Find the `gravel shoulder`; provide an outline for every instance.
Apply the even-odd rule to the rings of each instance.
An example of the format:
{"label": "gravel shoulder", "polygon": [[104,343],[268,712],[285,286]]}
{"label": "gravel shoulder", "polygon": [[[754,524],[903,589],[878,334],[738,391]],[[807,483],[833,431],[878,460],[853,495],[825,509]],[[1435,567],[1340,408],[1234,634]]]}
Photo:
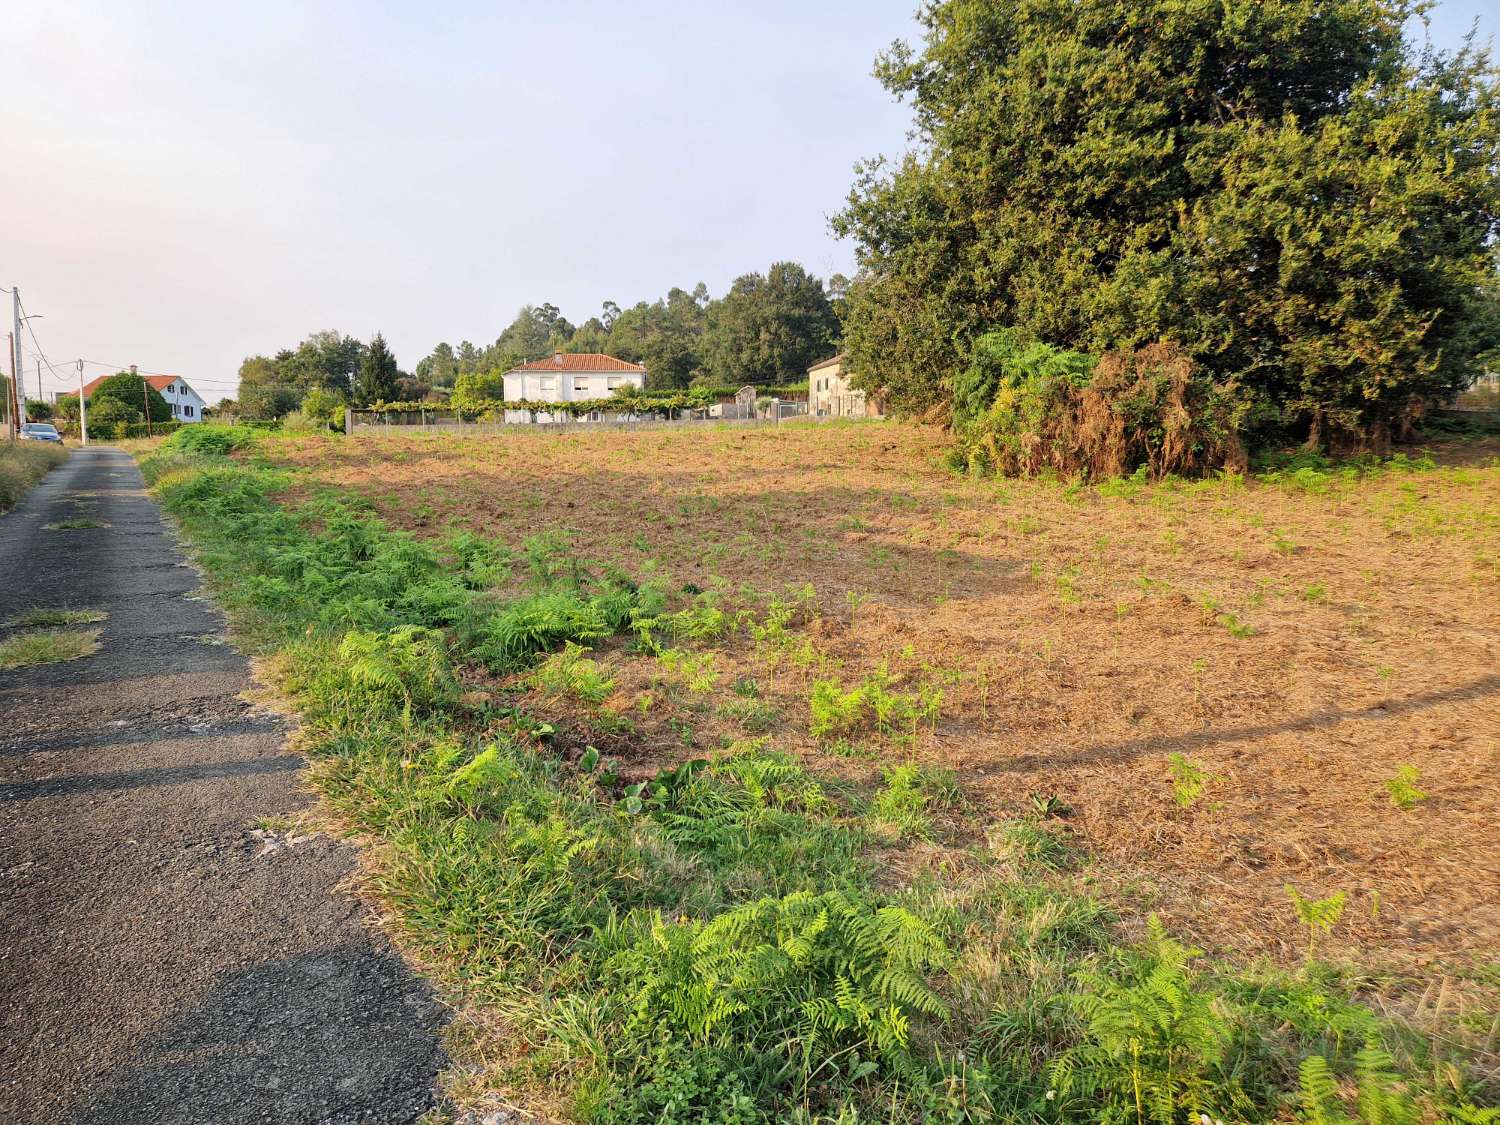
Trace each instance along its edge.
{"label": "gravel shoulder", "polygon": [[[352,848],[325,837],[289,838],[260,827],[306,807],[301,758],[286,751],[284,721],[244,699],[253,686],[247,660],[223,639],[224,622],[173,539],[131,458],[116,449],[80,449],[0,522],[0,622],[35,607],[106,610],[99,652],[78,660],[0,672],[0,1120],[8,1122],[410,1122],[431,1108],[434,1077],[446,1061],[438,1037],[446,1016],[425,982],[402,962],[343,884],[355,868]],[[45,525],[81,518],[105,525],[56,532]]]}

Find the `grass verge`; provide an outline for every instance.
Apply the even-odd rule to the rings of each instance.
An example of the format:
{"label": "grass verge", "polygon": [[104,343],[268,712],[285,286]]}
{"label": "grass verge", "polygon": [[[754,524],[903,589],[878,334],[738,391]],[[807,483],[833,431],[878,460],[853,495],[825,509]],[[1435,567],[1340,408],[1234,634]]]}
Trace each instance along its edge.
{"label": "grass verge", "polygon": [[11,443],[0,443],[0,513],[6,512],[15,506],[23,495],[49,471],[62,463],[68,455],[67,450],[55,444],[29,441],[19,441]]}
{"label": "grass verge", "polygon": [[[315,781],[327,801],[371,844],[377,891],[394,912],[403,942],[493,1034],[473,1056],[487,1060],[467,1085],[496,1088],[546,1114],[595,1121],[1201,1121],[1486,1121],[1488,1091],[1453,1047],[1359,1005],[1357,971],[1314,963],[1297,972],[1239,969],[1207,960],[1151,922],[1140,940],[1124,941],[1119,911],[1090,894],[1087,861],[1046,811],[941,849],[932,865],[910,862],[938,831],[935,812],[962,804],[949,777],[894,766],[870,800],[816,775],[762,739],[747,739],[630,784],[594,746],[562,745],[548,722],[515,706],[504,689],[514,675],[590,700],[609,688],[575,648],[627,634],[656,650],[702,623],[674,619],[668,592],[536,542],[518,554],[470,533],[431,546],[392,530],[336,495],[280,505],[291,478],[258,463],[167,444],[143,466],[163,502],[182,521],[218,594],[249,641],[269,654],[300,714]],[[823,691],[828,732],[891,703],[882,682]],[[503,599],[491,591],[516,569],[528,574],[527,589]],[[709,676],[701,658],[673,656],[674,675]],[[751,628],[786,630],[784,606]]]}

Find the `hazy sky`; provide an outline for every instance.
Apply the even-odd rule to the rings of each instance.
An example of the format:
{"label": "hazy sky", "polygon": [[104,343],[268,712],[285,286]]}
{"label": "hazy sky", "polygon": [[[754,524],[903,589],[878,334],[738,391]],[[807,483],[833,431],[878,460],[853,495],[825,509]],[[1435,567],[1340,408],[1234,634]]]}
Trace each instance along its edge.
{"label": "hazy sky", "polygon": [[[704,280],[716,296],[738,275],[790,257],[822,276],[852,269],[852,248],[829,235],[826,217],[842,205],[856,160],[902,148],[910,114],[869,77],[874,54],[897,37],[913,37],[915,0],[761,0],[757,2],[343,3],[261,1],[252,5],[8,0],[0,65],[0,93],[6,108],[0,135],[0,285],[18,284],[41,346],[55,363],[82,358],[186,376],[211,402],[230,392],[242,357],[293,345],[311,331],[330,327],[365,338],[382,330],[408,370],[440,340],[490,343],[523,303],[550,300],[579,322],[608,298],[625,305]],[[1485,35],[1500,26],[1485,0],[1445,0],[1433,18],[1433,40],[1452,46],[1478,17]],[[28,356],[25,388],[36,394],[35,360]],[[72,374],[42,380],[47,391],[65,386]]]}

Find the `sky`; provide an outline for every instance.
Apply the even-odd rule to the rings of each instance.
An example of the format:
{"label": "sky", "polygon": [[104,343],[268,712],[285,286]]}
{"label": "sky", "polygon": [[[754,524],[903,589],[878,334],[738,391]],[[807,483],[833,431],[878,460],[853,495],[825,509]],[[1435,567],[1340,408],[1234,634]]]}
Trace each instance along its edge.
{"label": "sky", "polygon": [[[36,341],[23,329],[26,392],[35,396],[37,346],[60,370],[42,373],[46,393],[77,384],[72,360],[86,358],[88,378],[124,365],[184,376],[210,403],[232,393],[239,362],[330,327],[365,339],[382,331],[407,370],[440,341],[490,344],[523,304],[550,301],[578,323],[610,299],[624,306],[702,281],[717,296],[739,275],[791,258],[821,277],[853,270],[853,247],[830,234],[827,218],[842,206],[859,160],[903,150],[911,114],[870,76],[875,55],[895,39],[916,39],[915,0],[675,0],[446,3],[263,0],[249,5],[9,0],[0,77],[0,286],[18,285]],[[1482,37],[1500,29],[1485,0],[1444,0],[1431,17],[1432,42],[1450,48],[1479,18]]]}

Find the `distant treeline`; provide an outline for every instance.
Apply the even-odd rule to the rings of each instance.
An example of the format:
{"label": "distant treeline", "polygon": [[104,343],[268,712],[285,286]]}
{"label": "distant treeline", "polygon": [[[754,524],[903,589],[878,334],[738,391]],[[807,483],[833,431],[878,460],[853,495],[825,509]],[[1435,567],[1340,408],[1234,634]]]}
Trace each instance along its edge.
{"label": "distant treeline", "polygon": [[600,312],[575,326],[551,303],[525,306],[492,344],[483,348],[465,339],[456,348],[444,341],[415,366],[416,380],[432,386],[455,387],[461,376],[486,375],[558,352],[607,354],[646,366],[648,390],[666,390],[706,384],[725,386],[766,386],[799,381],[810,365],[833,354],[840,334],[837,308],[848,283],[836,274],[827,286],[795,262],[777,262],[765,274],[749,273],[737,278],[723,298],[712,298],[702,282],[690,291],[675,287],[655,302],[641,301],[627,308],[606,300]]}
{"label": "distant treeline", "polygon": [[600,313],[575,326],[551,302],[524,306],[490,346],[441,342],[408,373],[401,369],[380,333],[367,343],[335,331],[314,332],[295,348],[246,358],[239,369],[239,397],[223,404],[222,412],[248,419],[275,419],[296,412],[323,423],[339,417],[344,407],[448,398],[454,390],[482,398],[498,398],[488,390],[506,369],[558,352],[598,352],[645,365],[649,390],[667,391],[695,386],[726,387],[787,385],[804,381],[806,368],[835,352],[840,334],[838,309],[848,282],[836,274],[826,285],[795,262],[777,262],[764,274],[748,273],[735,280],[727,294],[714,300],[701,282],[691,292],[675,287],[655,302],[641,301],[627,308],[606,300]]}

